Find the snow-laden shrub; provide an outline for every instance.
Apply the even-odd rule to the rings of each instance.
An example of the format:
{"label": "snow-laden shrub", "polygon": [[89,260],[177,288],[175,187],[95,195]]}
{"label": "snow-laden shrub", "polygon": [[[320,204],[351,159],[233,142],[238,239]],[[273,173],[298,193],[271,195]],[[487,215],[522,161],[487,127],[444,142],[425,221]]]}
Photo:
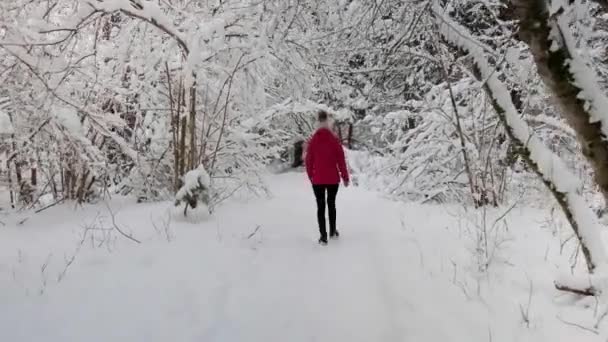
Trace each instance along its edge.
{"label": "snow-laden shrub", "polygon": [[205,169],[201,165],[197,169],[189,171],[183,178],[183,184],[184,184],[176,194],[175,199],[175,210],[174,214],[192,219],[198,219],[203,218],[209,215],[209,208],[210,192],[211,178]]}
{"label": "snow-laden shrub", "polygon": [[360,186],[382,193],[387,193],[387,189],[394,188],[395,176],[399,171],[399,160],[393,157],[374,154],[369,151],[356,151],[346,150],[347,161],[353,185]]}
{"label": "snow-laden shrub", "polygon": [[[471,189],[475,190],[476,201],[485,196],[490,203],[500,202],[504,172],[502,161],[507,145],[499,125],[486,102],[485,95],[473,86],[471,79],[462,79],[451,84],[443,83],[433,86],[422,100],[411,100],[403,102],[403,109],[386,113],[370,114],[356,124],[355,137],[371,153],[367,158],[365,154],[353,155],[363,174],[367,170],[375,170],[373,178],[366,176],[362,183],[401,199],[444,202],[471,201]],[[456,103],[457,116],[448,90],[450,86]],[[470,170],[473,186],[466,175]],[[467,154],[468,163],[462,154],[463,149]]]}

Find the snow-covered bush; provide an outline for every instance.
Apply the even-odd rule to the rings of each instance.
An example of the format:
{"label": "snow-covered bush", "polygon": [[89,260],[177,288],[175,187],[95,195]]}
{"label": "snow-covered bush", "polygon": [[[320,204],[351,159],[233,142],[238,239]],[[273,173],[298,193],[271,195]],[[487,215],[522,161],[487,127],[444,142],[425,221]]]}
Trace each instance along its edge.
{"label": "snow-covered bush", "polygon": [[211,179],[204,167],[200,166],[198,168],[187,172],[183,179],[183,185],[175,195],[175,201],[174,205],[176,209],[175,213],[180,213],[181,216],[185,217],[189,217],[197,219],[209,214],[209,205],[211,188]]}

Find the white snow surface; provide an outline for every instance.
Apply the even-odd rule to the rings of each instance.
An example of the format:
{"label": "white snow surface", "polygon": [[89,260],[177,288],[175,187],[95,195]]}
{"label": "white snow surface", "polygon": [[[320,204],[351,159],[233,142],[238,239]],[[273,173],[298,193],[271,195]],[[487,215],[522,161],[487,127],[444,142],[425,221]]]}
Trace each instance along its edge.
{"label": "white snow surface", "polygon": [[56,112],[56,118],[59,123],[73,134],[74,136],[81,137],[84,135],[84,130],[77,112],[74,109],[71,108]]}
{"label": "white snow surface", "polygon": [[[326,246],[318,246],[313,194],[303,173],[288,173],[268,179],[275,197],[246,203],[233,201],[220,208],[211,219],[201,224],[169,222],[171,203],[137,204],[130,199],[115,198],[109,204],[121,229],[142,241],[139,245],[103,228],[112,227],[108,208],[103,204],[75,208],[71,205],[56,206],[32,217],[26,213],[0,217],[5,225],[0,225],[0,341],[89,341],[208,341],[291,341],[365,342],[430,341],[503,342],[526,341],[600,341],[603,324],[594,329],[593,300],[576,304],[571,297],[558,294],[553,287],[553,275],[568,268],[571,242],[560,248],[560,226],[541,228],[539,223],[547,220],[545,212],[516,208],[506,216],[507,228],[498,236],[501,243],[487,272],[475,272],[474,239],[476,211],[466,214],[459,208],[396,203],[360,188],[339,189],[338,202],[338,222],[342,237]],[[490,224],[503,210],[489,213]],[[529,319],[529,324],[523,323],[522,310]],[[588,327],[593,333],[571,324]],[[83,240],[85,227],[90,229]]]}

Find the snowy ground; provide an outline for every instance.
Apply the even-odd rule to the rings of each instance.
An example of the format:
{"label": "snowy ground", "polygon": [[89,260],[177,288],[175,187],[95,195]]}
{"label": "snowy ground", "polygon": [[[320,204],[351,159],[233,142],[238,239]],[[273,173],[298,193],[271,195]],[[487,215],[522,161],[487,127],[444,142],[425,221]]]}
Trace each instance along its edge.
{"label": "snowy ground", "polygon": [[494,218],[502,212],[488,213],[490,264],[486,272],[479,272],[479,263],[486,259],[475,257],[476,238],[483,221],[480,213],[464,214],[461,208],[395,203],[359,188],[341,189],[338,198],[338,219],[342,237],[325,248],[316,244],[317,235],[312,191],[301,174],[290,173],[269,179],[274,198],[247,203],[232,202],[220,208],[213,218],[202,224],[168,221],[168,204],[137,204],[124,199],[111,202],[117,225],[141,241],[139,245],[113,232],[108,208],[101,204],[84,208],[56,207],[35,216],[20,215],[0,218],[6,225],[0,225],[0,341],[254,341],[329,341],[333,342],[410,341],[506,341],[600,341],[607,328],[594,328],[592,301],[578,301],[554,291],[552,282],[560,267],[567,268],[569,244],[560,252],[560,236],[567,236],[567,227],[546,223],[547,213],[516,208],[494,227]]}

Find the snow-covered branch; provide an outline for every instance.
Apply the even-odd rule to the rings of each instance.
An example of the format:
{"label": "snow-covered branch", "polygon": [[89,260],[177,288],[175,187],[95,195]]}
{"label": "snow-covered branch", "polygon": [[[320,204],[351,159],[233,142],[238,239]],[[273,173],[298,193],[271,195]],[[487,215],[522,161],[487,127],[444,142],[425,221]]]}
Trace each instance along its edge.
{"label": "snow-covered branch", "polygon": [[523,41],[529,45],[539,73],[544,82],[551,91],[556,101],[561,107],[561,112],[575,131],[581,144],[583,151],[593,168],[596,182],[604,195],[604,199],[608,204],[608,142],[606,138],[608,134],[608,98],[603,93],[593,70],[589,68],[586,62],[578,53],[576,49],[568,18],[571,7],[566,1],[559,1],[552,3],[550,8],[545,0],[534,0],[530,1],[518,0],[512,2],[516,14],[520,21],[519,35]]}
{"label": "snow-covered branch", "polygon": [[82,0],[97,11],[108,13],[119,11],[129,16],[142,20],[151,24],[175,39],[185,56],[190,53],[190,49],[188,45],[186,37],[180,32],[178,28],[173,25],[172,21],[163,11],[156,2],[140,0]]}

